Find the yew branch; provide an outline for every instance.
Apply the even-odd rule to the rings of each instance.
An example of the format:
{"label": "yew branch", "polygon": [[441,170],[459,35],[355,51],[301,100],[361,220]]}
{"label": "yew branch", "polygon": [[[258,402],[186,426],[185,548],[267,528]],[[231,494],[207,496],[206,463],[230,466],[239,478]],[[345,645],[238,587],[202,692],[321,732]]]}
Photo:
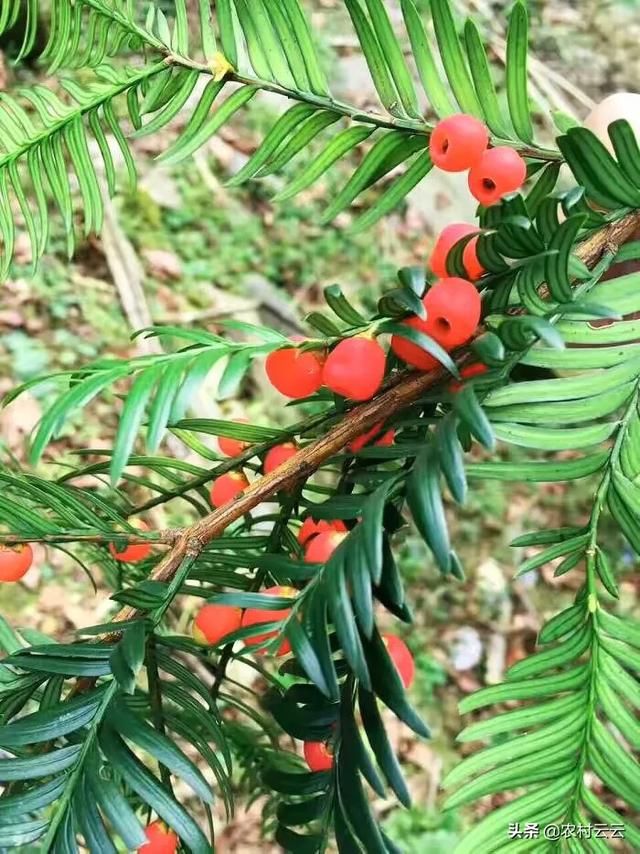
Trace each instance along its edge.
{"label": "yew branch", "polygon": [[[171,581],[186,558],[192,558],[200,554],[207,544],[222,534],[229,525],[280,491],[292,488],[295,484],[308,478],[326,461],[339,452],[348,444],[382,420],[386,420],[420,398],[433,386],[445,378],[446,372],[442,367],[429,372],[404,374],[397,383],[370,401],[351,409],[340,422],[325,435],[302,449],[282,466],[257,480],[236,499],[183,530],[173,546],[155,568],[151,578],[163,582]],[[590,266],[597,262],[604,252],[611,251],[624,244],[640,227],[640,211],[635,211],[599,230],[582,243],[577,252],[578,257]],[[139,615],[139,609],[126,606],[115,616],[114,622],[129,620]],[[468,356],[465,351],[458,361],[463,362]]]}

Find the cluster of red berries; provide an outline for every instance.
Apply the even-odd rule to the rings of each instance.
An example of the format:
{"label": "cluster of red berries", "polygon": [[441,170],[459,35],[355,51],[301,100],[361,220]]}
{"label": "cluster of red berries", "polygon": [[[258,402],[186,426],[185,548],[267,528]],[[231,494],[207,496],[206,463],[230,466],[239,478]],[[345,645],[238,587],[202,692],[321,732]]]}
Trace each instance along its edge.
{"label": "cluster of red berries", "polygon": [[[342,340],[328,355],[319,351],[302,351],[293,347],[271,352],[266,361],[266,371],[271,384],[284,395],[294,399],[301,399],[316,391],[323,385],[351,400],[368,400],[379,391],[385,375],[386,355],[381,345],[374,338],[358,336]],[[465,344],[475,332],[481,317],[481,298],[471,280],[446,276],[446,259],[453,245],[464,236],[479,230],[473,225],[455,224],[444,230],[437,243],[430,262],[432,270],[441,277],[429,290],[423,299],[427,317],[423,319],[415,315],[403,321],[404,325],[426,334],[448,351]],[[437,360],[418,345],[400,335],[393,335],[391,341],[392,350],[405,363],[422,370],[430,370],[438,364]],[[216,481],[212,493],[212,503],[217,507],[239,494],[248,484],[243,474],[231,473]],[[377,425],[348,445],[348,450],[355,453],[371,442],[381,446],[392,445],[395,437],[394,431],[388,431],[381,436],[383,425]],[[465,246],[464,261],[469,279],[476,280],[485,272],[476,255],[477,238]],[[296,453],[295,445],[289,444],[272,449],[265,461],[265,474]]]}
{"label": "cluster of red berries", "polygon": [[319,350],[302,350],[292,347],[274,351],[267,357],[265,368],[269,381],[280,393],[292,399],[302,399],[315,393],[323,386],[350,400],[359,401],[368,400],[378,392],[384,379],[386,360],[385,351],[375,339],[366,334],[343,339],[329,354]]}
{"label": "cluster of red berries", "polygon": [[346,538],[348,531],[344,523],[340,520],[321,520],[317,522],[310,517],[304,522],[298,534],[298,541],[305,551],[305,562],[325,564],[339,545]]}
{"label": "cluster of red berries", "polygon": [[[432,338],[446,350],[450,351],[464,344],[471,339],[479,323],[481,315],[481,300],[479,292],[470,281],[455,277],[441,278],[427,292],[422,301],[426,311],[426,320],[415,315],[403,321],[403,325],[424,333]],[[437,360],[418,345],[399,335],[393,335],[391,341],[391,347],[395,354],[406,363],[424,371],[431,370],[438,365]]]}
{"label": "cluster of red berries", "polygon": [[[220,476],[213,482],[210,492],[210,499],[213,507],[219,508],[236,498],[240,494],[249,486],[249,481],[243,471],[235,470]],[[383,432],[385,426],[381,423],[376,425],[364,434],[349,443],[348,450],[354,454],[367,445],[372,444],[382,447],[387,447],[393,444],[395,437],[395,430],[391,429]],[[263,474],[268,475],[292,458],[298,452],[299,448],[294,442],[287,442],[272,447],[265,456],[263,463]],[[249,443],[237,439],[219,438],[218,443],[220,451],[231,458],[241,455],[249,447]],[[243,420],[238,419],[236,423],[247,423]],[[349,339],[341,343],[347,343],[354,339]],[[290,352],[286,351],[277,351],[275,353]],[[291,352],[298,352],[292,348]]]}
{"label": "cluster of red berries", "polygon": [[[223,506],[237,497],[249,486],[249,482],[243,471],[235,470],[220,476],[213,482],[210,492],[210,498],[212,506],[217,509]],[[299,451],[298,446],[292,442],[288,442],[272,447],[266,454],[263,463],[263,472],[266,476],[285,463]],[[218,441],[220,451],[231,458],[243,454],[250,445],[246,442],[240,440],[221,437]],[[238,419],[237,423],[247,423],[244,419]]]}
{"label": "cluster of red berries", "polygon": [[[243,612],[240,608],[222,605],[207,604],[200,609],[194,620],[192,633],[195,640],[204,645],[217,645],[224,638],[241,628],[258,627],[262,624],[268,623],[281,622],[288,618],[292,609],[288,608],[267,610],[250,608]],[[265,595],[288,598],[295,598],[298,591],[293,587],[277,586],[260,591]],[[244,642],[251,646],[262,644],[279,634],[276,629],[265,632],[257,631],[255,635],[245,638]],[[281,643],[277,652],[278,657],[287,655],[291,649],[289,641],[285,638]]]}
{"label": "cluster of red berries", "polygon": [[33,552],[31,546],[26,544],[11,546],[7,546],[0,544],[0,582],[16,582],[23,578],[31,566],[33,561]]}
{"label": "cluster of red berries", "polygon": [[491,206],[507,195],[520,189],[525,181],[527,172],[526,163],[516,151],[506,146],[489,148],[489,133],[485,124],[471,115],[457,114],[442,120],[432,132],[429,145],[431,158],[436,167],[449,172],[469,171],[468,182],[471,193],[482,206]]}
{"label": "cluster of red berries", "polygon": [[[290,608],[268,610],[251,608],[247,609],[243,612],[241,608],[223,605],[207,604],[199,610],[194,620],[192,631],[193,636],[198,643],[215,646],[232,633],[240,629],[267,623],[281,622],[287,619],[291,611]],[[326,563],[337,547],[347,535],[348,529],[341,520],[327,521],[316,521],[309,517],[305,520],[298,534],[298,541],[305,550],[305,561],[311,563]],[[295,599],[298,591],[294,587],[278,586],[264,589],[262,594]],[[252,646],[264,643],[277,635],[276,629],[266,632],[257,632],[243,641]],[[289,653],[291,648],[288,640],[284,638],[277,652],[278,657]]]}

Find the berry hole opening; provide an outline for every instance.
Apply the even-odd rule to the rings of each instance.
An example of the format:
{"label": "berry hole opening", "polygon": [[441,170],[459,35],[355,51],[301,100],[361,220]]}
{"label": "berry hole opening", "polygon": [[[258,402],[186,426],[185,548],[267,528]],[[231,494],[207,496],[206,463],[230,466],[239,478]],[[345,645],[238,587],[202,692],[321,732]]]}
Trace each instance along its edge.
{"label": "berry hole opening", "polygon": [[492,192],[492,191],[496,190],[496,184],[492,179],[488,178],[484,178],[482,182],[483,187],[488,191]]}
{"label": "berry hole opening", "polygon": [[442,317],[435,318],[435,325],[438,331],[445,333],[451,331],[451,324],[446,318]]}

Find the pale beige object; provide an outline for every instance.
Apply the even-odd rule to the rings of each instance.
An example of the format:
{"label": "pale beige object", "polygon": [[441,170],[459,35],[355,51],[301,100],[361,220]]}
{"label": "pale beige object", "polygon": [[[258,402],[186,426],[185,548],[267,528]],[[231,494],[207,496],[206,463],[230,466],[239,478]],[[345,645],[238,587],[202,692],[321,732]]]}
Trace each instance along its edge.
{"label": "pale beige object", "polygon": [[632,93],[617,93],[607,97],[594,108],[584,122],[584,126],[593,131],[611,151],[612,147],[607,130],[609,125],[614,121],[621,118],[625,118],[634,130],[640,143],[640,94]]}

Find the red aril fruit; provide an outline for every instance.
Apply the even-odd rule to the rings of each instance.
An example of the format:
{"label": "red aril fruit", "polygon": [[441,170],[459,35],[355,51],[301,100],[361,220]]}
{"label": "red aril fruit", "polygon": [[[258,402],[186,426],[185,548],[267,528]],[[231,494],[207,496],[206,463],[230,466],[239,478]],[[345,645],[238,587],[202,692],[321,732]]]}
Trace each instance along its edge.
{"label": "red aril fruit", "polygon": [[[249,447],[251,443],[237,439],[222,436],[218,438],[218,446],[221,453],[229,457],[235,457],[241,455]],[[247,419],[235,419],[234,423],[241,424],[246,424],[248,423]]]}
{"label": "red aril fruit", "polygon": [[[463,279],[452,277],[437,281],[422,300],[427,312],[427,319],[423,320],[415,316],[403,321],[403,324],[423,332],[431,337],[446,350],[450,351],[467,342],[473,335],[480,321],[481,313],[481,301],[480,294],[472,283]],[[390,344],[395,354],[408,364],[423,370],[430,370],[438,364],[436,360],[417,345],[398,335],[394,335]]]}
{"label": "red aril fruit", "polygon": [[394,428],[390,428],[390,429],[383,433],[381,437],[374,442],[375,447],[388,447],[392,446],[395,442],[395,438],[396,432]]}
{"label": "red aril fruit", "polygon": [[489,134],[487,128],[478,118],[465,114],[456,114],[448,117],[439,122],[432,132],[429,141],[430,156],[435,166],[447,172],[460,172],[471,168],[476,164],[489,144]]}
{"label": "red aril fruit", "polygon": [[12,546],[4,545],[0,544],[0,582],[7,582],[11,583],[20,580],[27,572],[31,566],[33,561],[33,552],[31,546],[27,544],[23,544]]}
{"label": "red aril fruit", "polygon": [[[145,560],[151,553],[152,549],[152,545],[148,543],[131,544],[125,547],[122,551],[118,551],[117,546],[113,543],[109,543],[109,549],[114,559],[120,562],[131,563],[136,563]],[[148,531],[148,525],[141,521],[131,523],[141,531]]]}
{"label": "red aril fruit", "polygon": [[292,399],[299,399],[307,397],[315,393],[322,385],[323,354],[317,351],[302,351],[296,348],[285,348],[273,352],[268,355],[265,364],[266,373],[271,385],[284,395]]}
{"label": "red aril fruit", "polygon": [[376,340],[368,337],[357,336],[342,340],[331,352],[327,358],[323,371],[323,383],[333,392],[351,400],[361,401],[368,400],[378,392],[384,379],[386,360],[386,353]]}
{"label": "red aril fruit", "polygon": [[304,742],[303,749],[305,761],[312,772],[327,771],[333,767],[334,761],[333,753],[328,745],[324,742]]}
{"label": "red aril fruit", "polygon": [[[479,362],[468,365],[460,370],[460,375],[462,379],[469,379],[483,374],[488,371],[488,367],[484,363]],[[449,385],[449,390],[453,392],[459,391],[463,388],[463,384],[458,382],[454,382]]]}
{"label": "red aril fruit", "polygon": [[[291,612],[291,608],[269,610],[250,608],[243,613],[241,627],[258,626],[265,623],[280,622],[287,618]],[[294,587],[277,586],[261,591],[261,594],[294,599],[297,595],[297,591]],[[279,631],[273,630],[268,632],[258,633],[243,640],[248,645],[257,645],[276,636]],[[291,649],[289,641],[285,638],[278,649],[277,656],[287,655]]]}
{"label": "red aril fruit", "polygon": [[481,297],[475,286],[470,282],[461,278],[452,277],[439,280],[427,293],[424,298],[424,304],[427,311],[427,326],[434,331],[428,332],[447,352],[467,342],[472,336],[480,322],[481,312]]}
{"label": "red aril fruit", "polygon": [[293,443],[283,443],[285,444],[275,446],[269,450],[265,457],[263,468],[264,474],[268,474],[275,470],[295,455],[298,451],[298,447]]}
{"label": "red aril fruit", "polygon": [[484,363],[479,362],[468,365],[461,370],[460,374],[463,379],[470,378],[486,373],[488,371],[488,367]]}
{"label": "red aril fruit", "polygon": [[198,612],[193,622],[192,635],[197,642],[203,645],[217,645],[220,640],[240,628],[242,619],[242,609],[234,607],[212,604],[205,604]]}
{"label": "red aril fruit", "polygon": [[377,424],[367,432],[358,437],[347,446],[350,453],[356,453],[361,450],[366,446],[372,443],[376,446],[385,447],[393,445],[395,438],[395,430],[391,428],[380,436],[383,426],[383,422]]}
{"label": "red aril fruit", "polygon": [[[394,334],[391,339],[391,348],[397,357],[409,365],[423,371],[430,371],[438,366],[439,362],[422,348],[400,335]],[[430,328],[428,322],[414,315],[402,321],[402,325],[412,328],[430,335],[434,337]]]}
{"label": "red aril fruit", "polygon": [[138,849],[145,854],[175,854],[177,850],[179,842],[178,836],[161,821],[157,820],[148,825],[145,831],[148,841]]}
{"label": "red aril fruit", "polygon": [[308,544],[305,553],[305,561],[311,563],[326,563],[329,559],[335,550],[345,538],[347,534],[342,532],[334,531],[328,531],[313,537]]}
{"label": "red aril fruit", "polygon": [[504,196],[517,191],[522,187],[526,179],[527,173],[526,163],[517,152],[507,146],[500,146],[486,151],[478,162],[471,170],[469,174],[469,187],[472,194],[482,206],[490,206],[500,201]]}
{"label": "red aril fruit", "polygon": [[390,657],[394,663],[403,683],[404,687],[408,689],[414,681],[415,675],[415,663],[412,655],[407,646],[402,639],[394,635],[386,634],[382,637]]}
{"label": "red aril fruit", "polygon": [[343,521],[339,520],[322,520],[316,521],[308,516],[301,527],[297,538],[300,545],[304,546],[314,537],[320,534],[328,532],[347,532],[347,528]]}
{"label": "red aril fruit", "polygon": [[229,472],[215,479],[212,485],[210,493],[210,498],[212,506],[217,509],[228,503],[235,498],[248,487],[249,483],[243,472]]}
{"label": "red aril fruit", "polygon": [[[474,225],[465,223],[452,223],[443,229],[437,240],[432,253],[429,264],[433,273],[440,278],[445,278],[450,275],[447,269],[447,258],[452,248],[463,238],[471,234],[479,233],[480,229]],[[476,236],[465,245],[463,252],[463,262],[468,278],[472,281],[479,279],[486,271],[480,263],[476,255],[478,238]]]}
{"label": "red aril fruit", "polygon": [[369,431],[359,436],[351,442],[349,443],[347,447],[350,452],[355,453],[359,451],[372,441],[375,437],[379,435],[383,428],[383,423],[381,422],[372,427]]}

